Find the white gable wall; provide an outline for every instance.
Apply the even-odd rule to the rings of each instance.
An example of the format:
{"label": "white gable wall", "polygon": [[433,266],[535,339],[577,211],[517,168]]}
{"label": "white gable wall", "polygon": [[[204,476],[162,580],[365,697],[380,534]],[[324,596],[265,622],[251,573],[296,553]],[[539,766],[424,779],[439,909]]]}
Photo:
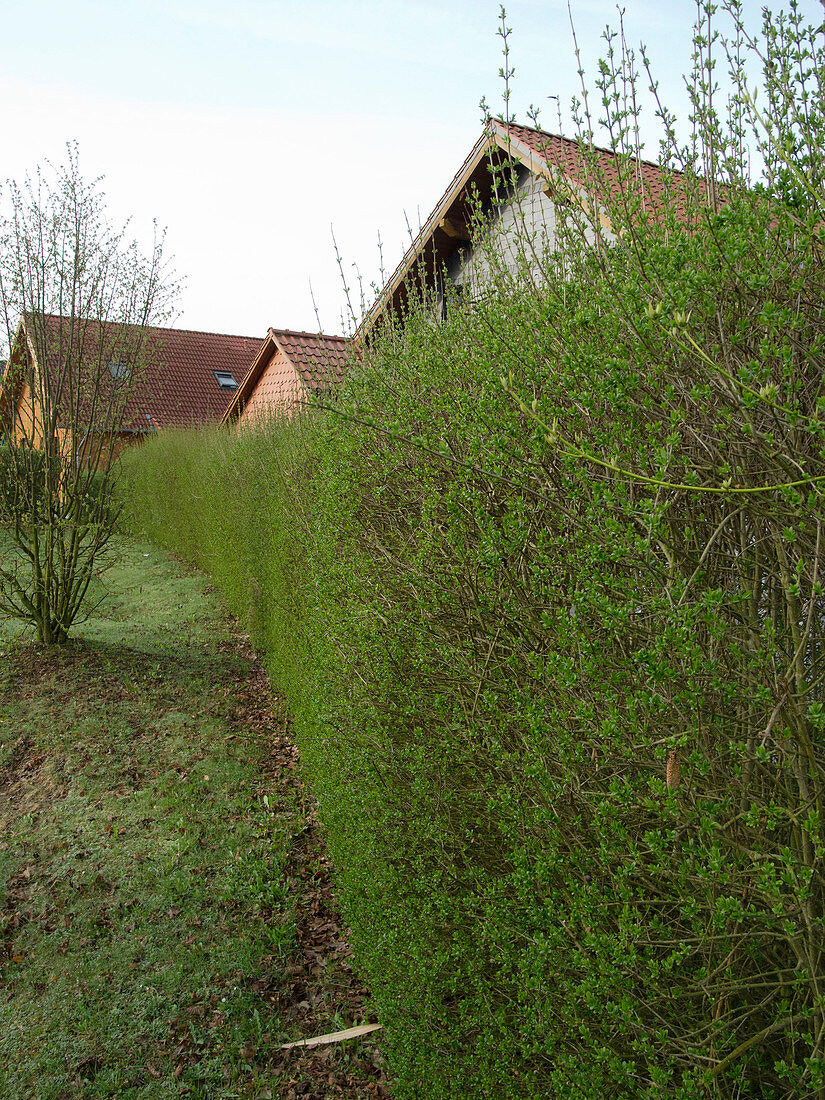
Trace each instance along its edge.
{"label": "white gable wall", "polygon": [[556,214],[554,205],[544,191],[544,179],[525,171],[517,183],[512,198],[497,210],[483,241],[474,246],[468,245],[456,252],[447,267],[448,278],[471,298],[483,292],[491,277],[491,258],[515,275],[527,268],[537,279],[541,276],[536,257],[540,259],[556,247]]}
{"label": "white gable wall", "polygon": [[[446,269],[448,279],[470,299],[481,296],[492,279],[493,271],[503,268],[516,278],[527,277],[537,284],[544,280],[546,269],[542,261],[557,249],[559,231],[556,207],[545,189],[546,179],[522,168],[512,198],[498,208],[492,217],[484,240],[473,245],[468,244],[459,249],[451,256]],[[616,240],[604,216],[600,214],[602,238],[608,242]],[[596,232],[588,220],[584,227],[584,238],[591,247],[596,243]],[[569,196],[580,201],[584,211],[590,207],[585,192],[572,189]]]}

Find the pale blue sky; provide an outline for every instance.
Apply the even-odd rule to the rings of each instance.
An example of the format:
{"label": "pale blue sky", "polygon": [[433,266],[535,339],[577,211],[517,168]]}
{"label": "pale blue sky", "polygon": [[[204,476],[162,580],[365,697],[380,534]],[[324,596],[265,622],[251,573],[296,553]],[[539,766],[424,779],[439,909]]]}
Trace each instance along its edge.
{"label": "pale blue sky", "polygon": [[[152,216],[168,228],[168,242],[185,282],[179,322],[181,326],[262,336],[268,326],[316,329],[308,286],[311,277],[325,331],[341,329],[342,296],[330,236],[333,224],[350,278],[356,264],[367,284],[378,277],[376,238],[382,234],[386,267],[393,268],[406,247],[404,210],[417,228],[445,188],[480,132],[479,99],[485,95],[495,109],[500,94],[498,4],[495,0],[412,0],[408,2],[240,0],[231,6],[216,0],[145,0],[140,4],[105,0],[46,0],[38,4],[0,0],[0,22],[4,43],[0,104],[4,138],[0,177],[19,176],[42,159],[60,160],[66,140],[78,139],[85,174],[103,173],[112,213],[118,220],[133,213],[136,233],[147,234]],[[569,129],[568,103],[578,86],[566,1],[515,0],[507,6],[515,77],[512,103],[522,119],[529,103],[542,104],[545,128],[557,130],[554,95],[561,97],[564,129]],[[689,61],[694,4],[691,0],[625,0],[625,28],[632,44],[645,40],[668,101],[684,110],[680,76]],[[573,15],[586,66],[592,72],[600,52],[604,25],[617,22],[616,5],[600,0],[572,0]],[[819,0],[804,0],[812,19],[823,17]],[[749,0],[746,7],[757,24],[760,3]]]}

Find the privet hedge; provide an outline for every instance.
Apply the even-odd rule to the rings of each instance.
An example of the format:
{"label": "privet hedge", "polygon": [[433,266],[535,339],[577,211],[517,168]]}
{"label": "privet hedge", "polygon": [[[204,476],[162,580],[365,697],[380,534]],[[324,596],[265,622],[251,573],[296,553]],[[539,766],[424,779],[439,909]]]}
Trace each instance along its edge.
{"label": "privet hedge", "polygon": [[[209,570],[248,621],[295,716],[296,732],[326,825],[345,911],[387,1035],[400,1097],[825,1097],[823,806],[825,798],[825,601],[822,594],[825,397],[823,390],[823,218],[817,172],[821,130],[795,128],[796,151],[763,129],[766,185],[752,188],[723,148],[716,196],[698,172],[674,177],[674,198],[655,211],[643,210],[629,161],[615,202],[607,199],[610,233],[587,233],[581,203],[564,202],[558,251],[513,277],[502,270],[483,302],[452,303],[446,323],[435,325],[425,302],[375,338],[335,407],[247,431],[160,436],[128,461],[132,524]],[[821,104],[812,93],[805,102],[810,127]]]}

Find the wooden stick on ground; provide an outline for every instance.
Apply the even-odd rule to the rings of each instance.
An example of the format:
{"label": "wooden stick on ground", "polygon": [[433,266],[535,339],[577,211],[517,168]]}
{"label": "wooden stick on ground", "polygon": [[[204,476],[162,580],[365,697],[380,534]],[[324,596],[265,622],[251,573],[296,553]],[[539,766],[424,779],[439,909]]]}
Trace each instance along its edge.
{"label": "wooden stick on ground", "polygon": [[373,1023],[360,1025],[344,1030],[313,1037],[308,1039],[289,1042],[281,1046],[281,1050],[300,1047],[310,1047],[339,1042],[366,1034],[382,1028],[381,1024]]}

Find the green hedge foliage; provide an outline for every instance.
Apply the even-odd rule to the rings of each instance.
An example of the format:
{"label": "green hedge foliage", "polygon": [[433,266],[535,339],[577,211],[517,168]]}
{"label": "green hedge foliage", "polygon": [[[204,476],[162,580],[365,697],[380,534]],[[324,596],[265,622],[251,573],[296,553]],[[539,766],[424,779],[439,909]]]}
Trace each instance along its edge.
{"label": "green hedge foliage", "polygon": [[347,914],[390,1041],[402,1096],[800,1096],[823,1088],[823,858],[825,610],[820,581],[823,458],[822,325],[799,301],[822,302],[819,264],[801,264],[797,220],[746,202],[664,242],[656,225],[635,234],[649,282],[621,249],[557,291],[509,289],[435,327],[424,310],[378,344],[354,376],[339,409],[246,431],[161,436],[132,457],[127,473],[133,522],[211,573],[249,625],[294,713],[299,743],[321,806]]}
{"label": "green hedge foliage", "polygon": [[608,209],[611,233],[589,229],[576,194],[558,195],[558,252],[498,272],[483,301],[448,303],[447,321],[436,324],[427,300],[376,336],[333,407],[243,431],[161,435],[129,458],[127,503],[132,525],[210,571],[250,628],[294,714],[296,733],[328,835],[343,905],[388,1038],[398,1096],[422,1098],[822,1097],[825,1093],[825,698],[825,602],[823,595],[825,268],[814,133],[806,159],[782,140],[765,188],[751,190],[729,171],[720,203],[698,176],[674,177],[675,196],[652,216],[635,189],[633,165],[618,159],[622,191]]}

